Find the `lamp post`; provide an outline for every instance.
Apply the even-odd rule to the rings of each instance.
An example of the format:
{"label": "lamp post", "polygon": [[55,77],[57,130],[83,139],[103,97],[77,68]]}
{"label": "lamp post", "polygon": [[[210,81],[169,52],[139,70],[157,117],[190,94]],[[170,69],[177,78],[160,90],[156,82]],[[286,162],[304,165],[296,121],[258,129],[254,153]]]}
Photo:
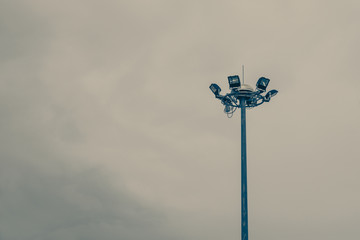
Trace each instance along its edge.
{"label": "lamp post", "polygon": [[260,105],[265,102],[269,102],[271,98],[277,94],[278,90],[271,90],[263,96],[270,81],[270,79],[263,77],[259,78],[256,85],[256,91],[250,86],[246,84],[241,84],[240,79],[238,75],[228,77],[229,86],[231,90],[231,92],[224,95],[220,95],[221,89],[217,84],[211,84],[210,89],[214,94],[216,98],[220,100],[225,107],[224,111],[230,118],[238,107],[241,109],[241,240],[248,240],[248,217],[247,194],[247,164],[246,141],[246,108],[252,108]]}

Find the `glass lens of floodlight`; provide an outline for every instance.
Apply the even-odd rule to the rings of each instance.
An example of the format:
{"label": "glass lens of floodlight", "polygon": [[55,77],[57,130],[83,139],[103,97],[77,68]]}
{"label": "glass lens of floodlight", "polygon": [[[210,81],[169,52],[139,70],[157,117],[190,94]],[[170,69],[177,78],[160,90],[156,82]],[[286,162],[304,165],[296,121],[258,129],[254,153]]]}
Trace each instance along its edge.
{"label": "glass lens of floodlight", "polygon": [[274,97],[278,92],[277,90],[272,90],[267,93],[267,95],[268,93],[270,97]]}
{"label": "glass lens of floodlight", "polygon": [[261,77],[257,82],[256,86],[257,88],[258,89],[262,91],[266,91],[266,89],[270,81],[270,79],[263,77]]}
{"label": "glass lens of floodlight", "polygon": [[235,76],[228,76],[229,87],[232,88],[236,87],[240,87],[240,79],[238,75],[233,75]]}
{"label": "glass lens of floodlight", "polygon": [[212,92],[216,95],[218,95],[220,93],[221,89],[217,84],[211,84],[210,87],[209,87]]}
{"label": "glass lens of floodlight", "polygon": [[272,90],[270,91],[265,95],[265,99],[267,100],[271,100],[269,99],[273,97],[279,92],[276,90]]}

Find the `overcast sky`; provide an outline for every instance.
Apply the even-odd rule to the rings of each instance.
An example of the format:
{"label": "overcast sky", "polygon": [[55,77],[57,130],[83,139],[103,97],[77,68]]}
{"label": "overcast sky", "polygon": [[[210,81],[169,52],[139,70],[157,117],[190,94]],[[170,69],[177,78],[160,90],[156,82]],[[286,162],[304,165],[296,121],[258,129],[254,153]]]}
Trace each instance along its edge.
{"label": "overcast sky", "polygon": [[227,76],[241,73],[241,65],[245,64],[245,82],[254,86],[258,78],[263,76],[271,79],[269,89],[279,89],[279,94],[270,102],[247,112],[249,208],[249,234],[251,240],[318,240],[359,240],[360,204],[360,95],[359,66],[360,44],[360,2],[353,0],[337,1],[233,0],[217,1],[135,0],[131,1],[119,0],[52,0],[0,0],[0,240],[200,240],[239,239],[240,171],[240,118],[239,111],[229,120],[223,112],[223,107],[213,96],[208,87],[214,81],[227,92]]}

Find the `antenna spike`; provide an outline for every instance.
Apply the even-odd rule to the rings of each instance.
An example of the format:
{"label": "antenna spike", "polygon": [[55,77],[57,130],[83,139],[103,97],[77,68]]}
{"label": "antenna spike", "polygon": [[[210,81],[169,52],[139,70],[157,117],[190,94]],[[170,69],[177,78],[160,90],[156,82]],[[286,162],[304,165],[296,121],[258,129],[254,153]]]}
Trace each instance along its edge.
{"label": "antenna spike", "polygon": [[245,83],[244,74],[244,65],[242,65],[242,73],[243,85]]}

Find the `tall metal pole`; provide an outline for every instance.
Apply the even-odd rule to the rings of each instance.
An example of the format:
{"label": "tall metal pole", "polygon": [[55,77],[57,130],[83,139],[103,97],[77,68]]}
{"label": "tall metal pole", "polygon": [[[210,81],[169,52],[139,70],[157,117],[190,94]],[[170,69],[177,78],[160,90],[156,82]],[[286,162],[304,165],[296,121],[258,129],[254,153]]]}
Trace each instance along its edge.
{"label": "tall metal pole", "polygon": [[256,91],[250,86],[244,83],[244,66],[243,68],[243,84],[240,83],[240,79],[238,75],[228,76],[229,85],[231,92],[224,95],[220,95],[221,89],[218,85],[213,83],[209,87],[217,99],[220,99],[222,103],[225,107],[224,111],[230,118],[238,107],[241,109],[241,184],[240,188],[241,194],[241,232],[241,240],[248,240],[248,209],[247,186],[247,168],[246,133],[246,107],[253,108],[267,102],[279,92],[274,89],[266,93],[266,89],[270,81],[270,79],[263,77],[259,78],[256,84]]}
{"label": "tall metal pole", "polygon": [[244,240],[248,240],[248,216],[247,195],[247,165],[246,142],[246,109],[245,100],[243,96],[240,100],[241,112],[241,239]]}

